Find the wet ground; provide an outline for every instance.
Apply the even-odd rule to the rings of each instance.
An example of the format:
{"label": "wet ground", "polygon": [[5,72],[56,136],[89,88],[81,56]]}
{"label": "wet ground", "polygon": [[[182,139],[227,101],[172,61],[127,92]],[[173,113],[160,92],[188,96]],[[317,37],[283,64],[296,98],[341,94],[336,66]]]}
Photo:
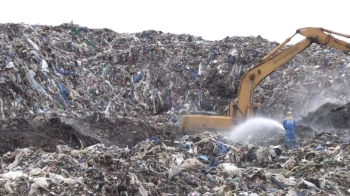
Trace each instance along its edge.
{"label": "wet ground", "polygon": [[0,129],[0,154],[15,150],[17,148],[30,147],[28,146],[40,147],[45,151],[51,152],[56,150],[56,145],[69,145],[70,147],[78,149],[98,143],[102,143],[107,146],[112,145],[116,145],[122,147],[130,146],[131,147],[141,141],[154,135],[168,139],[176,137],[176,132],[174,127],[157,126],[143,122],[138,122],[126,119],[119,119],[97,118],[95,115],[88,118],[76,119],[63,119],[55,118],[44,120],[37,120],[20,118],[12,119],[4,119],[0,120],[1,124]]}
{"label": "wet ground", "polygon": [[53,151],[56,149],[56,145],[68,145],[74,148],[79,148],[82,146],[87,146],[92,145],[98,142],[98,140],[88,136],[83,135],[77,131],[71,126],[60,122],[60,119],[55,118],[46,121],[38,122],[28,119],[19,118],[15,119],[11,119],[1,120],[0,133],[1,134],[0,141],[0,154],[15,150],[17,148],[30,147],[28,146],[39,147],[46,151]]}
{"label": "wet ground", "polygon": [[102,118],[95,115],[90,117],[79,119],[65,119],[64,122],[70,125],[80,132],[91,137],[97,138],[100,141],[107,146],[112,145],[116,145],[120,147],[131,147],[144,140],[152,136],[156,136],[165,139],[173,139],[177,137],[179,133],[177,132],[178,128],[174,126],[170,126],[158,124],[151,122],[146,122],[124,118],[113,119],[111,118]]}

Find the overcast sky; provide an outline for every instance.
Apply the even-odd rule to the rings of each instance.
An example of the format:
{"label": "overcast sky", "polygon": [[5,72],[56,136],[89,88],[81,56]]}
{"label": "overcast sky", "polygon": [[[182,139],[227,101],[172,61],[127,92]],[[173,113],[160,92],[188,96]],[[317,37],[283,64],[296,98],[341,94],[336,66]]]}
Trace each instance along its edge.
{"label": "overcast sky", "polygon": [[[0,23],[12,22],[16,23],[23,22],[29,24],[59,25],[63,23],[68,23],[72,21],[76,24],[90,28],[108,28],[118,32],[139,32],[150,29],[179,34],[183,33],[190,34],[209,40],[220,40],[228,36],[240,36],[259,35],[272,41],[282,42],[294,33],[296,29],[303,27],[321,27],[340,32],[350,34],[350,26],[348,20],[350,16],[346,0],[333,0],[329,1],[321,0],[240,0],[166,0],[99,0],[95,1],[87,0],[61,0],[57,1],[41,0],[12,0],[1,2]],[[294,43],[302,39],[301,36],[294,39]]]}

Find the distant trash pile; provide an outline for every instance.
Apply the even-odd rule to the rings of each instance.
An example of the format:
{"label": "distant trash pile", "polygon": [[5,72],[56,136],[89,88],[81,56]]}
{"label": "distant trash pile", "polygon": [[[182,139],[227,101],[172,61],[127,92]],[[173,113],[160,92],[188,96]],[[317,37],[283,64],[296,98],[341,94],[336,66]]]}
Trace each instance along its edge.
{"label": "distant trash pile", "polygon": [[[17,24],[0,24],[0,47],[2,51],[0,55],[0,101],[1,107],[0,118],[39,116],[38,115],[50,116],[80,117],[89,116],[96,112],[109,117],[121,117],[149,121],[156,121],[179,125],[182,115],[189,111],[204,110],[224,114],[230,100],[236,98],[239,81],[244,72],[279,44],[259,37],[228,37],[219,41],[207,41],[195,36],[184,34],[178,35],[151,30],[138,33],[120,34],[107,29],[90,29],[72,24],[65,24],[53,27],[49,26]],[[283,68],[266,78],[256,91],[255,100],[262,102],[266,108],[266,112],[273,117],[281,117],[287,111],[304,114],[315,109],[322,103],[331,102],[347,101],[347,92],[343,90],[349,83],[349,56],[344,53],[314,45],[286,64]],[[152,115],[161,115],[158,119]]]}

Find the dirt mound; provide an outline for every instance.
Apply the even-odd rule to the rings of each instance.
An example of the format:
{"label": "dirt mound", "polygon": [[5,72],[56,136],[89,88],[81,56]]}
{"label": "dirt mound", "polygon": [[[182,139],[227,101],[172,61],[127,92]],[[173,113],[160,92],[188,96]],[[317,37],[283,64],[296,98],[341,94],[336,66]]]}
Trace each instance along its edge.
{"label": "dirt mound", "polygon": [[89,117],[81,119],[65,119],[64,122],[70,125],[82,133],[95,138],[107,146],[114,145],[121,147],[133,146],[142,141],[152,136],[156,136],[165,139],[174,139],[179,135],[178,128],[174,126],[173,127],[166,124],[163,125],[159,124],[149,123],[142,121],[138,120],[134,120],[123,118],[105,118],[94,115]]}
{"label": "dirt mound", "polygon": [[310,112],[307,116],[302,118],[302,120],[298,121],[299,124],[310,125],[316,129],[318,131],[327,131],[335,129],[345,129],[350,128],[350,103],[344,104],[346,105],[342,105],[331,103],[326,103],[321,106],[316,110],[314,112]]}
{"label": "dirt mound", "polygon": [[142,141],[153,136],[164,139],[175,139],[180,133],[176,131],[176,127],[169,127],[169,125],[154,124],[128,119],[114,119],[94,116],[83,118],[67,119],[53,118],[46,120],[35,121],[31,119],[18,118],[14,119],[1,119],[0,133],[2,137],[0,139],[0,154],[15,150],[17,148],[23,148],[32,146],[41,148],[45,151],[52,152],[56,150],[56,145],[67,145],[73,148],[79,149],[82,147],[90,146],[100,142],[106,145],[106,146],[115,145],[120,147],[133,146]]}
{"label": "dirt mound", "polygon": [[0,154],[15,150],[17,148],[21,148],[33,146],[36,147],[41,147],[45,151],[52,152],[56,150],[56,145],[68,145],[73,148],[79,148],[89,146],[98,143],[98,140],[88,136],[82,134],[75,130],[72,126],[62,123],[59,118],[54,118],[47,121],[41,122],[37,122],[21,118],[14,119],[2,119],[1,121],[0,132],[1,136],[0,141]]}

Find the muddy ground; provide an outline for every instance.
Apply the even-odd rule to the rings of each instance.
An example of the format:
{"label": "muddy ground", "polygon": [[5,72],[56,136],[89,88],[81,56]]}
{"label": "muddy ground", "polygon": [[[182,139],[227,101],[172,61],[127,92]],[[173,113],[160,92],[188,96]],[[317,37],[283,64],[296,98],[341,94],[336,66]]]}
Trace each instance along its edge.
{"label": "muddy ground", "polygon": [[139,142],[151,137],[152,136],[156,136],[165,139],[174,139],[179,136],[178,127],[170,126],[145,122],[132,120],[125,118],[111,119],[113,118],[102,118],[99,116],[94,115],[86,118],[78,119],[64,119],[63,121],[73,127],[78,131],[92,137],[96,138],[107,146],[116,145],[120,147],[133,146]]}
{"label": "muddy ground", "polygon": [[166,138],[176,138],[176,132],[174,127],[155,126],[153,125],[126,119],[108,119],[95,116],[92,116],[87,118],[73,119],[63,119],[55,118],[44,120],[37,120],[20,118],[12,119],[4,119],[0,120],[1,124],[0,129],[0,155],[9,151],[13,151],[17,148],[30,147],[28,146],[40,147],[45,151],[51,152],[56,150],[56,145],[68,145],[76,149],[92,145],[98,143],[104,143],[106,146],[115,145],[122,147],[130,146],[131,147],[141,141],[154,135]]}
{"label": "muddy ground", "polygon": [[86,146],[93,145],[99,141],[89,136],[86,136],[78,132],[71,126],[60,122],[60,119],[56,118],[50,119],[46,121],[38,122],[34,121],[30,119],[16,118],[16,119],[1,119],[0,134],[1,134],[0,141],[0,154],[15,150],[17,148],[30,147],[28,146],[40,147],[46,151],[52,151],[56,149],[56,145],[67,145],[71,146],[75,148],[79,148],[82,146]]}

